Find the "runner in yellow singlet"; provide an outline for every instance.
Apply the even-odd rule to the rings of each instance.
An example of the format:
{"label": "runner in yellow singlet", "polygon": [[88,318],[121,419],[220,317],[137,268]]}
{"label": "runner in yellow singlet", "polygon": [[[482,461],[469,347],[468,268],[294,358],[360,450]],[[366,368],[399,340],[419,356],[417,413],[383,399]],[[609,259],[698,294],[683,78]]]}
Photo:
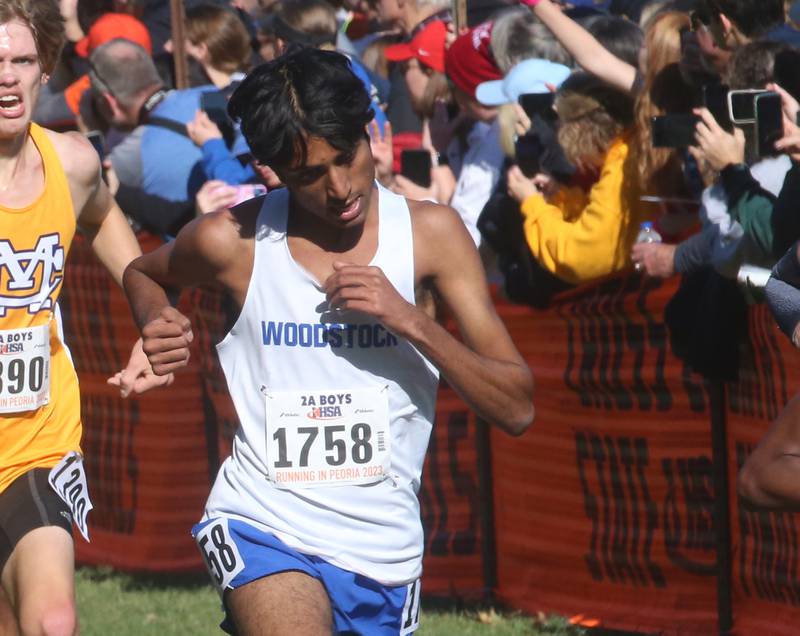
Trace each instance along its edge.
{"label": "runner in yellow singlet", "polygon": [[[65,37],[63,24],[56,0],[0,0],[0,582],[14,615],[22,634],[71,635],[77,630],[73,583],[74,564],[72,522],[85,534],[86,515],[91,507],[80,453],[81,423],[77,377],[61,335],[58,299],[70,245],[78,224],[87,236],[98,257],[118,283],[127,264],[141,252],[127,222],[102,181],[98,154],[80,134],[56,134],[30,122],[40,89],[56,62]],[[142,390],[165,382],[151,373],[139,344],[129,368],[143,375]]]}

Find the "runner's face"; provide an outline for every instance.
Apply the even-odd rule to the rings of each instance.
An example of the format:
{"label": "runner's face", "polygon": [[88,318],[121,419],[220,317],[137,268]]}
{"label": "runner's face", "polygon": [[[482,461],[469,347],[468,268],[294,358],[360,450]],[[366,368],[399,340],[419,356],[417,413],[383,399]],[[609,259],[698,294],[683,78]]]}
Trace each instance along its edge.
{"label": "runner's face", "polygon": [[7,139],[26,132],[44,78],[36,46],[31,29],[20,21],[15,20],[0,25],[0,139]]}
{"label": "runner's face", "polygon": [[374,166],[369,145],[365,135],[358,142],[352,152],[339,151],[322,139],[314,137],[307,138],[307,159],[305,164],[278,171],[282,181],[290,189],[294,201],[302,210],[319,218],[332,227],[344,230],[362,225],[366,219],[374,178]]}

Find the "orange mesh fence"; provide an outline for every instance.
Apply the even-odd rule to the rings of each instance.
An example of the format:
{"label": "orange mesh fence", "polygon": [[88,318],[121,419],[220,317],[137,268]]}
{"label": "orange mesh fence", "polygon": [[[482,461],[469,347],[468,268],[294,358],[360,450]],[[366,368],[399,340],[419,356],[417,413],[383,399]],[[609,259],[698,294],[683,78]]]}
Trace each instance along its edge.
{"label": "orange mesh fence", "polygon": [[634,276],[614,279],[559,300],[550,310],[535,313],[519,308],[501,306],[500,311],[536,378],[536,423],[520,440],[497,434],[492,435],[498,565],[500,598],[527,611],[551,611],[579,618],[579,622],[631,630],[712,633],[716,621],[715,552],[713,529],[709,406],[704,383],[669,353],[668,335],[662,319],[664,307],[677,285]]}
{"label": "orange mesh fence", "polygon": [[[494,430],[485,439],[471,412],[449,387],[442,385],[420,495],[426,547],[424,588],[428,594],[479,597],[493,587],[499,599],[527,612],[558,612],[584,625],[670,634],[709,634],[717,630],[717,558],[709,385],[672,354],[662,315],[678,284],[631,276],[604,281],[561,297],[545,312],[497,301],[497,308],[536,378],[536,423],[523,437],[513,438]],[[188,532],[199,517],[220,462],[228,453],[237,422],[213,348],[226,329],[222,296],[202,289],[182,295],[179,306],[191,318],[196,336],[191,363],[170,388],[123,402],[105,380],[124,365],[137,335],[124,297],[80,240],[73,247],[63,299],[66,334],[81,381],[86,465],[95,508],[90,516],[92,544],[76,540],[79,561],[131,570],[172,571],[201,569],[201,560]],[[732,547],[732,595],[736,634],[791,634],[800,620],[799,521],[795,515],[755,513],[740,506],[735,493],[736,471],[793,392],[800,378],[800,357],[778,331],[764,306],[750,308],[750,343],[743,355],[739,382],[726,384]],[[159,241],[143,235],[143,249],[153,249]],[[481,466],[491,478],[481,480]]]}
{"label": "orange mesh fence", "polygon": [[[731,500],[733,545],[732,584],[734,618],[737,634],[796,634],[800,613],[800,573],[798,569],[798,535],[800,520],[796,514],[756,512],[739,502],[732,487]],[[735,484],[736,472],[789,399],[797,392],[800,375],[800,357],[786,337],[781,334],[765,305],[751,309],[749,324],[751,345],[745,353],[738,383],[730,383],[727,388],[727,401],[729,472],[731,483]]]}

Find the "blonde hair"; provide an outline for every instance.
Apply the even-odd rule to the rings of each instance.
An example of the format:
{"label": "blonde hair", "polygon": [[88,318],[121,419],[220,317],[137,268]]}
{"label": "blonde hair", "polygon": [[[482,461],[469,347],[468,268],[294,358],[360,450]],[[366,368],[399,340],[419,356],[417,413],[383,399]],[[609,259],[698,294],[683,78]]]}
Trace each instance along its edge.
{"label": "blonde hair", "polygon": [[22,21],[31,29],[43,72],[52,73],[58,61],[61,51],[66,40],[64,24],[58,3],[53,0],[1,0],[0,5],[0,24],[4,24],[16,19]]}
{"label": "blonde hair", "polygon": [[566,158],[582,172],[588,172],[601,166],[613,141],[623,133],[624,129],[623,125],[602,108],[598,108],[585,113],[575,119],[561,123],[558,130],[558,141],[564,151]]}
{"label": "blonde hair", "polygon": [[497,115],[499,143],[503,152],[506,157],[513,158],[516,152],[515,145],[517,135],[516,131],[517,113],[513,103],[510,103],[499,106]]}
{"label": "blonde hair", "polygon": [[419,101],[418,107],[419,111],[418,115],[427,118],[432,118],[434,113],[435,108],[437,101],[443,101],[450,104],[453,100],[452,91],[445,74],[431,70],[428,76],[428,81],[424,93]]}
{"label": "blonde hair", "polygon": [[559,116],[558,140],[564,151],[566,158],[580,170],[586,172],[601,166],[614,140],[620,136],[631,123],[633,117],[632,100],[628,94],[610,87],[595,77],[579,71],[570,76],[562,85],[556,96],[554,107]]}
{"label": "blonde hair", "polygon": [[387,46],[392,45],[398,42],[398,36],[391,34],[387,34],[379,37],[372,41],[364,50],[361,56],[361,63],[368,69],[385,79],[389,79],[389,62],[385,55],[385,50]]}
{"label": "blonde hair", "polygon": [[216,5],[204,4],[186,10],[186,36],[193,45],[206,44],[210,67],[228,73],[247,70],[250,65],[251,55],[250,36],[240,18],[231,10]]}
{"label": "blonde hair", "polygon": [[642,86],[635,103],[635,133],[632,145],[631,158],[634,162],[640,185],[646,191],[674,190],[680,174],[677,155],[674,150],[652,147],[651,118],[669,112],[685,112],[690,111],[692,91],[681,76],[679,64],[681,59],[681,33],[690,27],[690,17],[685,13],[668,11],[654,17],[645,32],[646,63]]}

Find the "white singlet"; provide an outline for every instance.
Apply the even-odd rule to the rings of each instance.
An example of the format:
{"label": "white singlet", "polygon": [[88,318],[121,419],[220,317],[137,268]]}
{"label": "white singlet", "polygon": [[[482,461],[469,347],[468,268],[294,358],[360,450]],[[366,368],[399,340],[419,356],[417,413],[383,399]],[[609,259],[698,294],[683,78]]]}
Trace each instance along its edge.
{"label": "white singlet", "polygon": [[[329,311],[321,285],[291,256],[286,238],[289,193],[284,188],[268,194],[257,219],[253,271],[238,321],[217,348],[240,424],[234,440],[232,455],[223,463],[207,503],[205,518],[226,516],[243,520],[272,533],[291,547],[387,585],[403,585],[420,577],[423,539],[417,494],[434,415],[438,372],[409,342],[392,334],[379,322],[363,314]],[[379,198],[378,248],[370,265],[379,267],[407,302],[415,303],[412,225],[406,200],[378,186]]]}

